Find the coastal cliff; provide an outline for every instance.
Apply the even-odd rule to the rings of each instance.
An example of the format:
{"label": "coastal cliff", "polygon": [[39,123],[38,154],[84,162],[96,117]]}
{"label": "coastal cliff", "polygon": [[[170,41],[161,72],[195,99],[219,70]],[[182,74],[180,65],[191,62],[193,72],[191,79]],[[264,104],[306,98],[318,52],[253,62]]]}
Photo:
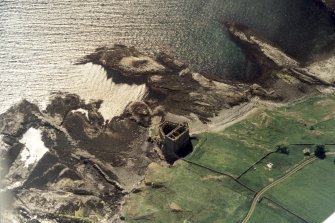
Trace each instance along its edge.
{"label": "coastal cliff", "polygon": [[[0,173],[5,180],[0,183],[4,189],[0,192],[12,198],[14,214],[9,211],[4,215],[8,218],[16,218],[24,223],[35,216],[41,220],[51,220],[65,222],[88,222],[93,219],[99,222],[119,221],[122,217],[118,215],[126,196],[141,189],[137,186],[142,181],[150,163],[164,163],[164,158],[158,148],[152,132],[161,121],[168,117],[180,118],[191,123],[199,122],[204,126],[222,111],[232,109],[240,116],[238,106],[260,99],[268,101],[267,103],[288,101],[319,92],[324,88],[333,87],[334,80],[330,72],[334,69],[333,57],[307,65],[291,57],[273,44],[258,36],[245,26],[226,22],[227,29],[236,43],[241,46],[247,56],[259,64],[261,68],[259,78],[251,82],[244,83],[227,81],[223,82],[216,81],[192,70],[184,63],[165,53],[158,53],[154,56],[149,56],[132,47],[118,45],[108,48],[100,48],[83,59],[81,63],[91,62],[103,66],[116,84],[145,84],[148,90],[142,101],[131,102],[122,114],[106,121],[99,111],[102,101],[85,102],[76,95],[58,93],[42,113],[35,104],[24,101],[0,115],[0,135],[4,145],[0,151],[1,156],[8,165],[1,164]],[[32,160],[34,150],[22,139],[31,137],[31,132],[35,132],[35,136],[44,152],[39,158]],[[235,115],[233,120],[238,119]]]}
{"label": "coastal cliff", "polygon": [[275,74],[277,80],[282,79],[282,75],[276,75],[284,73],[301,82],[300,86],[323,86],[328,87],[334,86],[334,80],[332,71],[334,67],[334,63],[331,62],[334,60],[334,55],[332,51],[321,56],[320,59],[312,62],[300,61],[289,55],[273,43],[259,36],[252,30],[241,24],[226,22],[224,24],[231,36],[231,38],[239,44],[246,54],[253,60],[261,66],[262,70],[262,74],[258,81],[262,83],[267,82],[269,79],[271,74]]}
{"label": "coastal cliff", "polygon": [[[239,25],[226,23],[228,29],[232,37],[242,48],[247,56],[258,64],[261,68],[259,78],[251,82],[244,83],[228,81],[220,82],[211,79],[201,74],[191,70],[188,65],[179,61],[172,56],[165,53],[158,53],[154,56],[149,56],[139,51],[134,48],[121,45],[115,45],[109,48],[100,48],[95,52],[84,58],[81,63],[91,62],[102,66],[106,69],[109,76],[115,81],[119,83],[138,84],[145,84],[148,89],[148,93],[144,100],[152,110],[161,105],[167,112],[191,118],[191,114],[195,114],[202,122],[208,122],[210,118],[224,108],[228,108],[248,101],[255,96],[265,100],[286,101],[315,91],[315,87],[309,86],[330,86],[332,84],[314,75],[309,75],[306,69],[303,69],[302,63],[287,55],[283,51],[262,39],[252,34],[252,32],[245,27]],[[294,83],[287,81],[287,75],[291,76]]]}

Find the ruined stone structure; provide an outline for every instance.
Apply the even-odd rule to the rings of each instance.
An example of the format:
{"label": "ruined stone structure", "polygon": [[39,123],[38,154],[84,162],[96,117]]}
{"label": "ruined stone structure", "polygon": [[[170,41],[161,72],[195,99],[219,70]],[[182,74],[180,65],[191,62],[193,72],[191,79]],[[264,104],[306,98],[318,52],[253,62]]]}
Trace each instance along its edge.
{"label": "ruined stone structure", "polygon": [[187,123],[175,123],[168,121],[164,121],[160,126],[159,132],[163,147],[163,154],[169,159],[173,159],[175,160],[179,158],[188,154],[191,150],[191,146],[189,132],[189,127]]}

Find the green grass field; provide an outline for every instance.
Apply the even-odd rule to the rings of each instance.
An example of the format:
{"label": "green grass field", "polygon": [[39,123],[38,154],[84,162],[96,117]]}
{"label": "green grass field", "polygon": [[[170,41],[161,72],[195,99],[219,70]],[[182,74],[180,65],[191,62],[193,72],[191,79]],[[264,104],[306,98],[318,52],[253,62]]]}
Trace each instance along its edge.
{"label": "green grass field", "polygon": [[334,157],[329,157],[324,160],[318,160],[309,165],[282,183],[271,189],[265,196],[272,198],[279,203],[298,215],[305,218],[309,222],[317,223],[322,222],[335,211],[335,172]]}
{"label": "green grass field", "polygon": [[[306,157],[303,153],[303,148],[309,148],[312,152],[315,146],[288,146],[290,151],[289,155],[284,154],[280,153],[273,153],[264,159],[243,175],[239,180],[245,184],[249,186],[256,191],[260,190],[264,187],[283,175],[292,168],[298,163],[304,160]],[[274,168],[270,169],[266,166],[268,163],[272,163]]]}
{"label": "green grass field", "polygon": [[[214,170],[236,177],[243,173],[257,161],[269,152],[275,151],[277,145],[282,144],[289,145],[290,155],[273,153],[242,175],[238,180],[257,191],[283,175],[292,168],[304,158],[303,149],[309,147],[312,153],[316,145],[306,146],[296,146],[290,144],[301,143],[323,144],[335,142],[335,96],[311,98],[297,104],[273,110],[264,110],[220,132],[212,132],[200,134],[193,142],[195,146],[193,151],[186,159]],[[253,194],[232,179],[180,160],[175,165],[171,167],[154,164],[148,170],[145,182],[148,183],[139,192],[131,194],[124,207],[123,214],[127,222],[241,222],[251,204]],[[325,160],[316,162],[295,174],[286,181],[274,187],[270,192],[265,195],[276,200],[285,207],[301,216],[306,216],[310,222],[321,222],[335,211],[335,176],[334,158],[329,157]],[[257,206],[250,222],[260,223],[267,222],[295,222],[300,223],[299,219],[275,206],[264,198]],[[264,166],[271,161],[274,165],[271,171]],[[335,151],[335,146],[325,146],[328,151]]]}
{"label": "green grass field", "polygon": [[249,221],[249,223],[305,223],[303,220],[290,213],[268,201],[264,198],[257,206],[252,216]]}
{"label": "green grass field", "polygon": [[[147,186],[143,187],[143,191],[132,195],[127,202],[123,211],[125,217],[128,222],[223,222],[240,222],[248,209],[253,195],[247,190],[234,181],[229,178],[214,174],[202,168],[191,165],[180,160],[176,166],[170,167],[151,164],[146,182]],[[155,184],[154,188],[150,185]]]}
{"label": "green grass field", "polygon": [[[282,144],[310,143],[317,144],[334,143],[335,127],[335,97],[319,97],[306,100],[306,101],[299,104],[274,110],[267,110],[261,111],[249,118],[234,125],[219,133],[204,133],[197,136],[203,142],[200,146],[196,146],[194,151],[187,159],[192,161],[209,167],[218,171],[228,173],[234,176],[238,176],[242,173],[268,152],[274,151],[277,145]],[[292,149],[291,155],[285,158],[272,156],[275,160],[278,159],[283,163],[283,166],[278,166],[278,170],[285,170],[301,159],[301,154],[297,151],[298,157]]]}
{"label": "green grass field", "polygon": [[210,133],[205,133],[198,136],[201,139],[206,139],[201,146],[195,146],[194,152],[185,159],[208,167],[221,172],[227,173],[236,177],[246,170],[251,165],[261,157],[270,151],[256,146],[252,146],[245,142],[229,138],[226,134]]}

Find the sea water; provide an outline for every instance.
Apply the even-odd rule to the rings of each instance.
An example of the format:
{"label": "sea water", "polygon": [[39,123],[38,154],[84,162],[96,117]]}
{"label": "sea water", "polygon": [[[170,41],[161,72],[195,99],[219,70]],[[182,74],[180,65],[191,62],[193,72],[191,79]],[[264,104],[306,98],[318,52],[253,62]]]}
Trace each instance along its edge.
{"label": "sea water", "polygon": [[0,0],[0,114],[13,104],[24,98],[41,105],[46,102],[51,92],[58,91],[77,93],[86,100],[99,98],[104,100],[104,111],[109,118],[120,113],[127,102],[141,99],[145,93],[145,86],[132,85],[128,86],[115,84],[105,78],[106,73],[99,67],[91,64],[82,66],[74,65],[80,58],[94,51],[96,47],[109,46],[118,43],[134,46],[146,52],[166,51],[190,64],[197,71],[214,74],[224,78],[242,80],[248,79],[254,70],[254,65],[244,54],[242,49],[232,41],[222,23],[224,20],[235,21],[251,27],[254,31],[278,45],[297,58],[311,57],[323,51],[328,50],[334,40],[334,18],[314,0],[168,0],[88,0],[84,1],[74,0]]}

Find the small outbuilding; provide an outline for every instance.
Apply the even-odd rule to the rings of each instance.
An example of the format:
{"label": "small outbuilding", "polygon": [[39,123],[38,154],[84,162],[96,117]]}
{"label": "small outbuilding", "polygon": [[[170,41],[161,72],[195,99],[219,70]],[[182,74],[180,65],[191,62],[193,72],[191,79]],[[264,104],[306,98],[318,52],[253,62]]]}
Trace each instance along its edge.
{"label": "small outbuilding", "polygon": [[311,153],[310,149],[306,148],[303,150],[304,155],[306,156],[310,156],[311,154]]}
{"label": "small outbuilding", "polygon": [[273,170],[272,169],[274,165],[273,163],[269,163],[266,165],[269,170]]}

